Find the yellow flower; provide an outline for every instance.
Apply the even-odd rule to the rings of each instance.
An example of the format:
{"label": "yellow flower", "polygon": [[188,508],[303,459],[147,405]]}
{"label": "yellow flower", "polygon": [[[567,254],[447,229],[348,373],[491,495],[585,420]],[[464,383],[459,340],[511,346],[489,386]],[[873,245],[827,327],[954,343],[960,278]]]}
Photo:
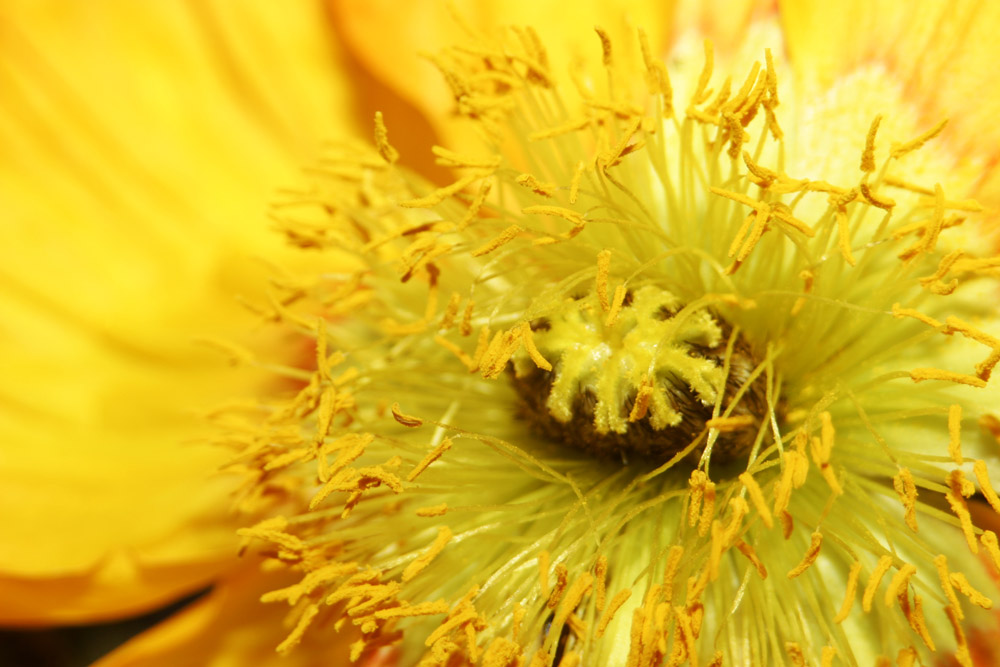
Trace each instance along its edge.
{"label": "yellow flower", "polygon": [[[308,387],[257,429],[242,460],[254,474],[243,506],[280,515],[246,533],[275,541],[274,561],[307,573],[304,582],[263,580],[252,563],[229,571],[212,597],[111,657],[107,664],[264,661],[252,652],[274,635],[282,608],[249,603],[262,590],[270,601],[295,601],[291,621],[309,627],[292,660],[335,661],[331,627],[364,632],[355,651],[367,654],[402,630],[406,661],[428,650],[584,657],[586,664],[701,658],[749,656],[764,665],[826,658],[868,664],[891,649],[950,652],[957,642],[944,603],[967,631],[982,625],[964,599],[993,586],[962,545],[966,483],[951,471],[958,456],[996,466],[975,420],[990,410],[987,391],[954,391],[921,366],[972,379],[989,344],[990,291],[974,292],[972,257],[989,257],[981,216],[950,226],[967,196],[994,202],[992,100],[969,110],[969,100],[988,77],[991,18],[962,7],[926,21],[888,6],[820,17],[807,2],[772,11],[737,2],[694,16],[637,2],[623,21],[576,7],[584,23],[606,25],[614,58],[605,77],[600,42],[566,20],[563,5],[484,3],[462,11],[487,36],[445,64],[475,125],[513,136],[480,150],[414,67],[415,43],[432,52],[454,41],[434,8],[366,13],[348,3],[330,3],[358,83],[359,64],[418,105],[449,146],[435,168],[419,149],[428,134],[384,109],[392,142],[426,179],[461,185],[445,193],[398,166],[351,151],[333,154],[317,190],[282,199],[278,223],[299,245],[355,247],[367,270],[334,257],[321,272],[280,283],[274,314],[308,343],[321,314],[327,351]],[[174,103],[198,104],[152,79],[123,112],[112,97],[91,96],[107,67],[67,48],[66,33],[16,29],[10,80],[28,118],[9,117],[5,130],[25,164],[3,180],[23,247],[32,249],[29,225],[41,219],[78,238],[73,249],[37,267],[39,250],[12,257],[3,297],[20,316],[4,355],[26,367],[4,394],[19,407],[6,438],[26,445],[10,454],[10,517],[17,553],[0,566],[25,591],[56,591],[33,612],[14,605],[8,619],[68,619],[140,609],[206,580],[225,566],[226,500],[198,483],[220,455],[181,455],[172,445],[195,431],[176,419],[186,408],[248,393],[181,349],[191,335],[241,340],[226,294],[247,290],[236,257],[266,249],[269,241],[247,232],[261,197],[304,157],[342,89],[322,15],[309,4],[278,13],[286,32],[261,32],[235,15],[209,21],[211,39],[185,37],[176,53],[149,40],[160,26],[198,26],[208,15],[193,6],[147,13],[124,6],[127,43],[110,47],[165,67],[208,47],[236,57],[197,88],[213,124],[192,132]],[[761,109],[746,131],[758,140],[770,111],[780,114],[785,145],[743,143],[741,106],[711,108],[725,73],[738,85],[769,46],[781,81],[781,108],[762,69]],[[476,56],[509,23],[536,24],[549,64],[528,32],[514,63]],[[606,350],[612,372],[572,357],[571,342],[596,329],[627,343]],[[645,87],[667,55],[677,110],[665,123]],[[177,176],[183,196],[167,195],[143,164],[199,175],[206,155],[225,160],[212,179]],[[896,161],[886,161],[891,142],[911,139],[958,111],[944,136]],[[711,96],[693,106],[706,34],[720,51]],[[109,596],[67,611],[64,575]],[[69,96],[39,99],[28,82],[58,83],[52,72],[72,72]],[[269,360],[294,367],[302,345],[285,340],[263,347]],[[40,497],[27,495],[30,481],[65,464],[70,471]],[[858,598],[841,626],[833,622],[857,561]],[[885,115],[872,139],[876,170],[857,170],[873,116]],[[578,57],[585,62],[580,89],[599,104],[582,104],[565,76]],[[564,109],[526,107],[528,94],[555,104],[545,79],[557,80]],[[665,376],[673,377],[695,419],[661,394]],[[555,439],[596,443],[605,458],[551,443]],[[802,179],[828,179],[836,187],[796,196]],[[712,458],[679,457],[669,469],[652,473],[674,451],[705,452]],[[55,492],[92,493],[95,486],[108,500],[79,503]],[[651,49],[647,63],[639,52],[634,26],[646,26]],[[58,145],[41,120],[53,114],[63,122]],[[161,579],[136,591],[135,565]],[[670,447],[634,452],[621,442],[662,443]],[[923,636],[915,604],[919,592],[930,627]],[[586,385],[593,385],[594,406],[576,406]],[[55,188],[37,189],[57,159]],[[959,247],[969,252],[926,282]],[[160,136],[134,119],[154,113]],[[905,614],[887,590],[909,592]],[[916,534],[907,526],[917,485]],[[968,328],[944,317],[981,317]],[[354,615],[323,601],[345,598]],[[877,207],[896,200],[884,225]],[[119,289],[99,298],[89,284]],[[892,177],[927,189],[892,187]],[[696,424],[693,447],[680,433]],[[719,126],[727,141],[707,146]],[[948,555],[945,575],[932,556]],[[565,380],[546,381],[547,365]],[[309,211],[316,201],[340,207]]]}
{"label": "yellow flower", "polygon": [[302,580],[261,598],[291,606],[284,654],[312,633],[356,627],[352,661],[392,648],[404,664],[766,664],[928,662],[943,654],[972,665],[967,632],[990,626],[994,583],[979,554],[1000,568],[997,535],[974,524],[968,498],[978,493],[1000,512],[990,475],[997,476],[995,394],[988,381],[1000,357],[992,233],[969,193],[985,166],[930,144],[945,130],[916,114],[886,68],[861,67],[826,89],[796,81],[783,93],[780,35],[767,20],[747,26],[741,45],[723,60],[746,71],[716,77],[714,50],[680,34],[666,67],[644,31],[596,30],[597,69],[577,65],[563,78],[544,39],[531,27],[490,35],[469,25],[459,45],[429,55],[451,90],[455,115],[469,121],[480,142],[462,139],[432,150],[439,164],[455,170],[450,183],[434,187],[398,165],[392,126],[376,115],[376,152],[334,148],[309,185],[278,204],[278,221],[294,244],[355,255],[341,270],[283,283],[268,316],[317,341],[316,369],[298,394],[232,415],[230,437],[248,474],[247,507],[273,514],[241,534],[266,544],[271,566],[302,572]]}

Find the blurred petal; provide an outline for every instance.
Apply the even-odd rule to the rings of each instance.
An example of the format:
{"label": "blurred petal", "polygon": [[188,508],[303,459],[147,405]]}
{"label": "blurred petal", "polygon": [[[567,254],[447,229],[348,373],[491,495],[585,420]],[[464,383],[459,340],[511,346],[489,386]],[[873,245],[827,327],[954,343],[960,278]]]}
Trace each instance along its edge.
{"label": "blurred petal", "polygon": [[[820,87],[828,86],[836,79],[862,67],[879,65],[904,83],[907,95],[920,109],[927,127],[947,118],[951,119],[945,136],[956,152],[992,166],[1000,156],[1000,129],[995,120],[1000,111],[1000,91],[982,82],[993,80],[1000,49],[994,27],[1000,23],[1000,4],[973,0],[954,2],[937,1],[913,4],[853,0],[841,3],[828,3],[817,0],[792,0],[780,4],[791,59],[800,80],[808,80]],[[991,168],[977,187],[978,195],[992,204],[1000,203],[1000,174]]]}
{"label": "blurred petal", "polygon": [[172,667],[185,664],[195,664],[206,667],[233,667],[242,665],[296,667],[315,667],[347,664],[348,645],[354,638],[349,634],[306,638],[300,647],[286,656],[279,655],[274,649],[289,631],[283,621],[289,608],[284,604],[260,604],[259,599],[263,593],[291,582],[284,574],[262,575],[254,563],[234,573],[218,584],[210,594],[163,623],[130,641],[97,663],[92,667]]}
{"label": "blurred petal", "polygon": [[[551,71],[563,74],[576,61],[601,62],[601,44],[592,26],[599,25],[617,35],[633,35],[637,26],[644,26],[653,44],[663,44],[670,27],[671,3],[653,3],[636,0],[611,4],[593,0],[575,3],[569,12],[563,3],[524,0],[456,3],[457,13],[452,15],[446,3],[428,0],[400,4],[391,1],[329,0],[335,24],[344,43],[361,65],[377,79],[406,99],[431,121],[438,130],[447,127],[450,136],[455,132],[454,123],[448,123],[453,107],[453,99],[440,72],[428,59],[413,57],[417,53],[431,54],[444,46],[463,41],[469,31],[495,31],[498,26],[532,25],[538,32],[550,58]],[[591,41],[581,43],[580,35],[592,35]],[[387,113],[387,122],[395,120]]]}
{"label": "blurred petal", "polygon": [[219,451],[186,443],[198,430],[195,412],[260,385],[264,374],[226,369],[217,353],[196,346],[192,339],[206,333],[244,341],[254,322],[233,297],[263,289],[252,255],[282,256],[264,215],[272,191],[312,157],[322,139],[353,132],[353,109],[319,3],[220,2],[148,3],[110,1],[90,3],[16,3],[0,9],[0,87],[5,103],[0,118],[0,139],[5,147],[0,186],[6,216],[0,235],[0,366],[6,371],[0,389],[0,517],[5,529],[0,555],[0,617],[6,622],[78,621],[136,612],[203,585],[233,552],[228,482],[207,479],[225,455]]}

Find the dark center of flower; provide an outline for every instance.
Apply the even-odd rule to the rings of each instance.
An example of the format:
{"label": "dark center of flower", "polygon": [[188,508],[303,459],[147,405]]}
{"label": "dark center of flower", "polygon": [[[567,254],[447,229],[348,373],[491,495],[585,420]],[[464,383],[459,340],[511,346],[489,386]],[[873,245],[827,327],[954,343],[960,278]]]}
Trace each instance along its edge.
{"label": "dark center of flower", "polygon": [[517,359],[510,378],[521,399],[521,415],[546,437],[600,457],[627,460],[639,458],[663,463],[681,452],[699,458],[710,443],[712,461],[724,463],[746,455],[752,447],[768,409],[764,376],[752,349],[740,333],[704,306],[683,303],[669,292],[649,285],[630,291],[618,312],[603,312],[594,296],[569,300],[553,314],[532,323],[533,340],[538,352],[552,364],[548,371],[526,358]]}

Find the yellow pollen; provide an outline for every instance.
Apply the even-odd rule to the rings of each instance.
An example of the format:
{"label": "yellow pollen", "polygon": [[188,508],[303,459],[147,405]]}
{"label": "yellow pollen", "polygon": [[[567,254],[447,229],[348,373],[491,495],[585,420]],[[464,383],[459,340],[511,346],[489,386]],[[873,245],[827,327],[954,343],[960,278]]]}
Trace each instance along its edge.
{"label": "yellow pollen", "polygon": [[435,161],[437,165],[453,168],[475,168],[488,170],[492,170],[500,166],[501,162],[501,157],[479,158],[471,158],[457,153],[439,146],[433,146],[431,150],[437,159]]}
{"label": "yellow pollen", "polygon": [[788,572],[787,577],[793,579],[799,576],[814,563],[819,554],[823,539],[823,535],[817,530],[812,533],[810,545],[805,554],[802,560],[798,565]]}
{"label": "yellow pollen", "polygon": [[785,645],[786,652],[794,667],[806,667],[806,661],[805,656],[801,647],[797,642],[786,642]]}
{"label": "yellow pollen", "polygon": [[978,546],[975,536],[975,530],[965,497],[966,498],[975,492],[974,485],[964,478],[964,473],[960,470],[954,470],[949,473],[948,480],[950,488],[945,497],[952,511],[959,519],[962,530],[970,550],[974,553],[978,553]]}
{"label": "yellow pollen", "polygon": [[903,468],[899,472],[893,479],[893,486],[900,498],[905,510],[904,520],[908,527],[915,532],[918,530],[916,520],[916,505],[917,491],[915,483],[911,473],[908,468]]}
{"label": "yellow pollen", "polygon": [[532,191],[537,194],[547,198],[551,198],[555,192],[557,188],[556,184],[539,182],[536,177],[527,173],[523,173],[515,179],[518,184]]}
{"label": "yellow pollen", "polygon": [[909,317],[917,320],[934,328],[940,328],[944,326],[942,323],[913,309],[903,308],[899,303],[895,303],[892,308],[892,315],[897,318]]}
{"label": "yellow pollen", "polygon": [[464,230],[472,221],[476,219],[492,188],[494,178],[490,177],[483,180],[467,212],[458,225],[458,230]]}
{"label": "yellow pollen", "polygon": [[276,651],[280,654],[285,655],[300,643],[306,631],[319,612],[319,605],[314,603],[306,606],[294,628],[286,638],[276,647]]}
{"label": "yellow pollen", "polygon": [[607,314],[610,310],[610,304],[608,290],[608,280],[610,268],[611,250],[605,249],[600,252],[597,256],[596,290],[602,310]]}
{"label": "yellow pollen", "polygon": [[668,73],[662,60],[653,57],[645,31],[639,28],[638,35],[642,57],[646,68],[646,80],[648,92],[653,95],[659,94],[662,107],[662,117],[671,117],[673,113],[673,105],[672,100],[673,96],[672,87]]}
{"label": "yellow pollen", "polygon": [[394,419],[399,423],[405,426],[413,428],[421,426],[423,423],[422,419],[404,414],[400,411],[399,402],[392,404],[391,411]]}
{"label": "yellow pollen", "polygon": [[[528,137],[530,141],[538,141],[555,138],[556,137],[581,130],[590,126],[593,121],[589,118],[583,117],[584,118],[573,119],[554,127],[532,133]],[[583,163],[579,161],[577,167],[579,172],[583,172]],[[575,203],[574,199],[571,195],[571,203]]]}
{"label": "yellow pollen", "polygon": [[891,158],[897,159],[909,153],[919,149],[928,141],[932,139],[941,133],[947,124],[948,120],[943,120],[929,130],[923,133],[914,139],[901,144],[896,144],[891,147]]}
{"label": "yellow pollen", "polygon": [[767,579],[767,572],[766,568],[757,555],[754,549],[748,544],[742,540],[739,540],[736,544],[736,548],[747,558],[756,569],[761,579]]}
{"label": "yellow pollen", "polygon": [[988,610],[992,608],[993,604],[991,600],[980,592],[973,588],[963,573],[956,572],[950,574],[951,583],[962,593],[968,597],[971,603]]}
{"label": "yellow pollen", "polygon": [[996,513],[1000,513],[1000,500],[992,486],[990,481],[986,464],[984,460],[976,460],[974,464],[973,470],[983,494],[987,501]]}
{"label": "yellow pollen", "polygon": [[851,238],[848,217],[845,209],[842,205],[835,209],[835,216],[838,228],[839,248],[844,259],[850,266],[855,266],[856,262],[851,249]]}
{"label": "yellow pollen", "polygon": [[579,193],[580,183],[585,169],[585,165],[583,161],[578,161],[574,170],[570,188],[569,201],[570,204],[576,204]]}
{"label": "yellow pollen", "polygon": [[963,618],[960,610],[953,604],[945,606],[945,612],[952,626],[957,646],[954,657],[962,667],[974,667],[965,635],[960,622]]}
{"label": "yellow pollen", "polygon": [[882,119],[882,115],[877,115],[873,120],[866,136],[865,147],[861,157],[860,168],[862,172],[870,173],[875,171],[876,167],[874,155],[875,149],[875,138]]}
{"label": "yellow pollen", "polygon": [[964,618],[956,595],[955,594],[947,562],[947,557],[943,554],[936,557],[933,561],[939,575],[939,579],[943,590],[950,603],[950,606],[956,610],[960,620]]}
{"label": "yellow pollen", "polygon": [[422,517],[432,517],[444,515],[448,509],[447,503],[440,503],[442,504],[420,508],[416,510],[416,515]]}
{"label": "yellow pollen", "polygon": [[441,526],[437,536],[431,546],[426,551],[413,561],[405,568],[401,578],[404,583],[412,579],[430,564],[432,560],[438,556],[452,538],[452,531],[446,526]]}
{"label": "yellow pollen", "polygon": [[535,344],[532,330],[529,323],[526,321],[521,324],[521,339],[529,356],[539,369],[546,371],[551,371],[553,367],[542,355]]}
{"label": "yellow pollen", "polygon": [[598,612],[603,611],[606,603],[606,580],[608,563],[606,555],[601,555],[597,560],[595,567],[596,586],[595,599],[595,607]]}
{"label": "yellow pollen", "polygon": [[596,637],[599,638],[603,636],[608,626],[613,619],[616,613],[632,595],[632,591],[629,587],[618,592],[611,600],[607,607],[602,613],[596,631]]}
{"label": "yellow pollen", "polygon": [[685,549],[679,545],[675,545],[671,547],[668,555],[664,573],[663,584],[664,597],[671,600],[673,596],[674,583],[681,560]]}
{"label": "yellow pollen", "polygon": [[963,458],[961,448],[961,429],[962,409],[960,404],[954,404],[949,407],[948,420],[949,441],[948,450],[949,455],[957,465],[963,465]]}
{"label": "yellow pollen", "polygon": [[568,586],[568,570],[564,564],[560,563],[555,567],[556,581],[548,600],[547,606],[551,609],[555,609],[561,600]]}
{"label": "yellow pollen", "polygon": [[914,565],[907,563],[894,574],[886,591],[884,598],[884,603],[886,607],[892,607],[895,599],[905,592],[910,579],[917,571]]}
{"label": "yellow pollen", "polygon": [[399,160],[399,153],[395,148],[391,146],[388,140],[388,132],[384,122],[382,112],[378,111],[375,115],[375,141],[379,154],[387,163],[393,164]]}
{"label": "yellow pollen", "polygon": [[943,283],[942,279],[946,277],[954,265],[965,256],[964,250],[956,250],[942,258],[935,273],[920,279],[919,283],[933,293],[940,295],[947,295],[952,293],[958,286],[958,279],[953,279],[948,283]]}
{"label": "yellow pollen", "polygon": [[916,664],[917,656],[916,650],[912,647],[908,647],[900,650],[897,656],[897,667],[912,667]]}
{"label": "yellow pollen", "polygon": [[473,329],[471,323],[474,306],[474,301],[470,298],[466,305],[460,326],[460,334],[463,336],[467,336],[471,335]]}
{"label": "yellow pollen", "polygon": [[434,338],[435,342],[442,346],[457,357],[470,372],[474,372],[478,369],[478,365],[476,361],[462,350],[459,346],[439,335]]}
{"label": "yellow pollen", "polygon": [[546,549],[538,554],[539,580],[541,597],[547,599],[549,596],[549,580],[550,558],[550,554]]}
{"label": "yellow pollen", "polygon": [[821,655],[821,667],[832,667],[833,661],[837,654],[836,648],[831,646],[824,646]]}
{"label": "yellow pollen", "polygon": [[541,205],[534,205],[523,208],[521,212],[525,214],[541,215],[559,217],[564,219],[572,223],[577,227],[583,227],[584,220],[581,214],[573,210],[557,206]]}
{"label": "yellow pollen", "polygon": [[553,619],[552,626],[556,628],[562,627],[566,622],[570,615],[579,604],[583,598],[591,589],[594,582],[594,576],[587,572],[583,572],[568,589],[560,602]]}
{"label": "yellow pollen", "polygon": [[892,565],[892,557],[888,555],[883,555],[879,560],[876,566],[870,576],[862,597],[862,607],[865,612],[870,612],[873,600],[877,590],[884,576]]}
{"label": "yellow pollen", "polygon": [[616,288],[611,302],[611,306],[604,323],[606,327],[610,327],[614,326],[621,311],[625,299],[627,295],[627,290],[624,284],[619,284]]}
{"label": "yellow pollen", "polygon": [[511,225],[505,229],[496,237],[486,244],[472,251],[470,256],[477,257],[482,256],[490,253],[515,239],[524,229],[517,225]]}
{"label": "yellow pollen", "polygon": [[991,559],[997,571],[1000,572],[1000,547],[997,536],[993,531],[987,530],[981,535],[980,539]]}
{"label": "yellow pollen", "polygon": [[837,624],[842,623],[849,615],[855,599],[859,577],[862,567],[861,562],[855,562],[851,567],[847,579],[845,597],[838,613],[833,620]]}
{"label": "yellow pollen", "polygon": [[754,506],[757,510],[763,523],[769,528],[773,528],[773,517],[769,509],[766,504],[761,488],[749,472],[744,472],[739,475],[739,479],[745,487]]}
{"label": "yellow pollen", "polygon": [[892,208],[896,206],[896,202],[890,198],[881,198],[876,196],[869,183],[863,181],[859,186],[860,191],[863,199],[873,206],[891,213]]}
{"label": "yellow pollen", "polygon": [[435,190],[424,197],[404,201],[399,203],[400,206],[408,208],[430,208],[443,202],[450,197],[460,192],[483,177],[477,174],[471,174],[462,177],[457,181],[447,186]]}
{"label": "yellow pollen", "polygon": [[923,611],[922,598],[918,595],[914,595],[914,607],[909,620],[912,628],[921,638],[924,643],[931,651],[935,651],[935,645],[930,634]]}
{"label": "yellow pollen", "polygon": [[714,67],[714,51],[712,42],[709,40],[704,40],[704,65],[698,80],[695,91],[691,99],[691,104],[696,105],[700,104],[708,98],[711,92],[707,87],[711,78]]}
{"label": "yellow pollen", "polygon": [[412,482],[433,463],[439,459],[443,454],[451,448],[452,444],[452,439],[445,437],[439,445],[438,445],[419,462],[407,476],[407,481]]}

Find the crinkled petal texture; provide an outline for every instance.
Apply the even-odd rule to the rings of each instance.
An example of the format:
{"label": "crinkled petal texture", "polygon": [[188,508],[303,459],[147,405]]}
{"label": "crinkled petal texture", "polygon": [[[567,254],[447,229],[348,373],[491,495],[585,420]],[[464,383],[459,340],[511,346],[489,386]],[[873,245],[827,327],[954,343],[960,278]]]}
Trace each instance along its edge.
{"label": "crinkled petal texture", "polygon": [[229,482],[212,477],[226,452],[194,443],[204,408],[270,382],[262,374],[228,370],[224,356],[194,342],[209,332],[231,341],[247,340],[252,320],[237,304],[236,295],[259,293],[265,285],[253,256],[270,255],[275,245],[264,214],[273,189],[290,178],[323,139],[349,131],[351,103],[335,44],[324,30],[324,9],[319,2],[280,7],[270,3],[191,2],[142,4],[114,0],[94,3],[8,2],[0,12],[0,85],[4,99],[0,133],[5,148],[0,183],[5,218],[0,233],[0,365],[4,370],[0,388],[0,518],[4,534],[0,555],[0,619],[9,623],[75,622],[140,611],[199,586],[223,568],[234,552]]}
{"label": "crinkled petal texture", "polygon": [[362,635],[351,647],[355,659],[398,645],[404,664],[447,665],[455,662],[625,665],[738,664],[925,664],[952,656],[965,667],[973,664],[969,637],[993,629],[1000,551],[996,532],[973,518],[975,493],[999,511],[995,366],[1000,362],[996,243],[971,194],[983,172],[883,67],[858,67],[817,88],[795,79],[779,87],[791,67],[773,19],[753,24],[717,74],[711,49],[681,30],[667,67],[652,46],[651,33],[621,38],[603,32],[596,65],[562,79],[546,41],[527,29],[469,35],[434,57],[453,94],[454,112],[487,141],[434,148],[438,162],[455,170],[452,182],[438,188],[399,166],[391,138],[407,129],[376,123],[377,153],[338,146],[308,186],[291,193],[279,219],[292,238],[305,245],[354,252],[364,267],[354,272],[317,274],[289,284],[279,319],[316,346],[316,370],[301,392],[236,413],[233,434],[259,497],[282,497],[288,509],[242,532],[265,544],[269,565],[301,571],[301,581],[263,596],[266,603],[288,604],[290,632],[278,649],[293,654],[303,636],[355,627]]}

